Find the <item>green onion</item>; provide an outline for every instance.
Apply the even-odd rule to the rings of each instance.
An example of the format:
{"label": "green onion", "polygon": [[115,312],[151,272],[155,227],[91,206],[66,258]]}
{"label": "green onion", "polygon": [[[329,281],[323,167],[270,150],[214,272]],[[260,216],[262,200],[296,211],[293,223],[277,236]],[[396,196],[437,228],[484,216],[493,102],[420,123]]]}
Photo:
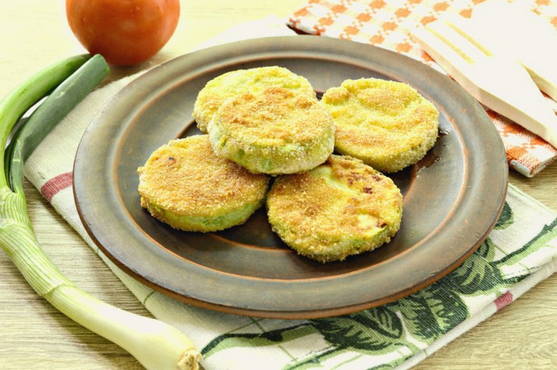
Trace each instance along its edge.
{"label": "green onion", "polygon": [[28,214],[23,187],[23,163],[35,147],[64,116],[105,77],[109,68],[101,56],[78,56],[67,59],[44,70],[33,76],[0,103],[0,145],[5,148],[9,136],[19,118],[32,106],[52,91],[27,121],[22,120],[6,150],[0,150],[0,245],[36,292],[64,314],[85,327],[119,345],[131,354],[148,369],[197,369],[200,355],[192,343],[181,331],[160,321],[133,314],[102,302],[78,288],[60,272],[41,249],[33,231]]}

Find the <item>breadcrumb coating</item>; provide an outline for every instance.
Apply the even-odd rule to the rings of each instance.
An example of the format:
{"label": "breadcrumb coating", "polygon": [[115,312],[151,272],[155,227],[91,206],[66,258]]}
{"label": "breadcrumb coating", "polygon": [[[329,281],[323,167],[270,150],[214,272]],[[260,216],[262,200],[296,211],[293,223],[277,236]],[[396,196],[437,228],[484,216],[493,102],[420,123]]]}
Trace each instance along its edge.
{"label": "breadcrumb coating", "polygon": [[347,156],[332,155],[324,164],[306,173],[283,176],[276,179],[267,197],[268,217],[273,229],[285,243],[302,255],[323,262],[342,260],[348,256],[372,250],[389,241],[399,229],[402,215],[402,195],[392,180],[361,161]]}
{"label": "breadcrumb coating", "polygon": [[232,162],[216,156],[212,151],[207,135],[199,135],[171,141],[153,152],[144,166],[139,168],[139,191],[142,207],[146,208],[153,216],[175,228],[190,231],[213,231],[220,230],[243,223],[263,202],[269,182],[269,177],[253,174]]}
{"label": "breadcrumb coating", "polygon": [[308,80],[301,76],[297,75],[285,68],[276,66],[270,67],[265,67],[237,70],[225,73],[209,81],[199,93],[194,106],[193,116],[200,130],[206,132],[209,123],[219,108],[226,100],[248,92],[256,94],[270,87],[281,87],[292,91],[299,95],[303,95],[315,98],[315,93],[311,85]]}
{"label": "breadcrumb coating", "polygon": [[435,143],[438,135],[438,112],[434,105],[419,94],[415,89],[403,83],[370,78],[371,79],[345,80],[340,87],[329,88],[323,96],[322,101],[333,117],[336,127],[335,149],[340,153],[349,155],[361,159],[366,163],[379,170],[386,172],[396,172],[420,160]]}
{"label": "breadcrumb coating", "polygon": [[297,94],[288,89],[275,87],[266,89],[259,94],[245,93],[229,100],[221,106],[208,127],[211,144],[216,154],[231,160],[255,173],[265,173],[274,175],[300,172],[311,169],[324,162],[333,151],[335,127],[331,116],[315,98]]}

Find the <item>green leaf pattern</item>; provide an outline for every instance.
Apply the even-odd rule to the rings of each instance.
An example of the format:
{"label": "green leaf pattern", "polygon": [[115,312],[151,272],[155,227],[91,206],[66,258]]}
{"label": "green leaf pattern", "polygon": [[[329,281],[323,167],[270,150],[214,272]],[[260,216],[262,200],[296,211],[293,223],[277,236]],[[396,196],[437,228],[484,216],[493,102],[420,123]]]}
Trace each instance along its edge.
{"label": "green leaf pattern", "polygon": [[497,290],[504,281],[500,271],[493,259],[496,246],[489,237],[471,257],[466,260],[460,267],[448,275],[444,280],[450,284],[457,293],[468,295],[483,294]]}
{"label": "green leaf pattern", "polygon": [[500,229],[505,229],[508,227],[514,222],[513,217],[513,213],[511,208],[508,203],[509,202],[505,202],[504,205],[502,212],[498,220],[495,225],[495,229],[502,230]]}
{"label": "green leaf pattern", "polygon": [[325,338],[328,342],[333,343],[338,347],[349,348],[365,351],[381,351],[397,343],[397,340],[402,337],[403,331],[402,324],[398,316],[392,311],[385,307],[378,307],[377,309],[364,311],[349,315],[327,319],[313,320],[311,321],[316,328]]}
{"label": "green leaf pattern", "polygon": [[468,310],[465,304],[456,291],[445,289],[441,283],[435,283],[434,284],[412,295],[398,301],[398,305],[402,314],[406,326],[412,335],[427,343],[431,343],[466,319],[468,315]]}
{"label": "green leaf pattern", "polygon": [[[395,367],[460,324],[470,316],[469,307],[465,304],[466,297],[491,294],[495,297],[504,292],[513,284],[527,277],[527,275],[505,279],[499,267],[510,259],[514,260],[531,253],[557,233],[557,220],[545,226],[539,234],[516,253],[495,261],[497,246],[489,237],[474,254],[457,269],[438,282],[396,302],[372,309],[339,317],[309,320],[301,324],[259,334],[225,334],[214,339],[203,350],[206,357],[227,348],[250,345],[255,346],[276,345],[305,335],[320,334],[331,345],[323,350],[310,353],[304,358],[293,360],[285,369],[302,369],[320,367],[323,362],[348,351],[364,354],[379,355],[400,350],[405,347],[407,355],[380,366],[381,368]],[[500,230],[510,227],[514,221],[513,210],[509,204],[505,203],[502,213],[495,227]]]}

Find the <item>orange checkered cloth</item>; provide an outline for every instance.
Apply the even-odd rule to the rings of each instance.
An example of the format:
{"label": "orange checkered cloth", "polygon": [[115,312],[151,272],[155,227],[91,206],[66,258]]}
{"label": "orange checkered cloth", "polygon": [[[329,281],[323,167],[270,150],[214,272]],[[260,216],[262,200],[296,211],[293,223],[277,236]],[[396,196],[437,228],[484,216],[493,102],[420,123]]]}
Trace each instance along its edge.
{"label": "orange checkered cloth", "polygon": [[[298,32],[351,40],[375,45],[399,52],[425,63],[442,72],[441,68],[409,37],[407,30],[420,23],[424,25],[435,20],[444,12],[453,12],[465,17],[471,17],[474,6],[486,0],[459,0],[453,1],[431,0],[311,0],[289,18],[288,25]],[[557,158],[557,149],[539,137],[497,113],[485,108],[494,123],[502,138],[510,166],[518,172],[531,178]],[[550,0],[519,0],[527,3],[533,11],[549,21],[557,28],[557,5]]]}

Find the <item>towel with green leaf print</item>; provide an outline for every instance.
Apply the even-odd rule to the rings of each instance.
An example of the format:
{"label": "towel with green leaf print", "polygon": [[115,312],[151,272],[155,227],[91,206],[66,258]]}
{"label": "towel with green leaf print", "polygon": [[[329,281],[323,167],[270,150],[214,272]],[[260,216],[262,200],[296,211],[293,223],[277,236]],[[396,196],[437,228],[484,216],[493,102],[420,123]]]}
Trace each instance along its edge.
{"label": "towel with green leaf print", "polygon": [[217,369],[235,368],[252,369],[384,369],[398,367],[406,368],[416,363],[457,336],[491,315],[555,270],[557,250],[557,218],[555,213],[511,186],[503,212],[493,231],[479,249],[457,269],[436,283],[414,294],[384,306],[340,317],[298,321],[259,319],[251,319],[239,327],[210,339],[203,349],[205,367]]}

